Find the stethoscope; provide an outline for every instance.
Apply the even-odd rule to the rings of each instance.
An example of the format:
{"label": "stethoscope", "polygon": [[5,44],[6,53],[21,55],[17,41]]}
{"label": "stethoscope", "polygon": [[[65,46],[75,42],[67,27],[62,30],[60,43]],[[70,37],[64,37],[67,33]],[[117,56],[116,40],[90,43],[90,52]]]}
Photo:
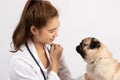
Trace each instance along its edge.
{"label": "stethoscope", "polygon": [[44,78],[44,80],[46,80],[45,74],[44,73],[41,67],[33,55],[30,49],[29,48],[27,43],[25,43],[27,49],[30,54],[34,60],[35,62],[38,66],[39,67],[42,74]]}

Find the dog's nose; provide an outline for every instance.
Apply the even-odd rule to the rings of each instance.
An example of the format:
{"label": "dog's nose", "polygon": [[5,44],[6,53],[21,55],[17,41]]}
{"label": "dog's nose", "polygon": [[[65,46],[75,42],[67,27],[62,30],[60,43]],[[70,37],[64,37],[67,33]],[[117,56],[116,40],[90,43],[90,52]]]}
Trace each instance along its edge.
{"label": "dog's nose", "polygon": [[76,50],[79,54],[80,52],[80,46],[78,46],[80,45],[76,46]]}

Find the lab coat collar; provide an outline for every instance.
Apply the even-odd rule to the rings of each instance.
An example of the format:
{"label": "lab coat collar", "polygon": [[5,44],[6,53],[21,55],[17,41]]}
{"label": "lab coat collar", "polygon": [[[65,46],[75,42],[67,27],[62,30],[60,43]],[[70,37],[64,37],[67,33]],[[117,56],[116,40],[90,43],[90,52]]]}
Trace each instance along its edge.
{"label": "lab coat collar", "polygon": [[51,64],[49,49],[50,51],[50,45],[48,44],[45,45],[45,49],[47,57],[50,63],[49,67],[46,69],[39,58],[34,44],[31,40],[28,40],[27,43],[29,47],[29,48],[31,51],[33,55],[38,62],[42,69],[42,70],[46,72],[46,71],[50,66],[51,68],[52,62]]}

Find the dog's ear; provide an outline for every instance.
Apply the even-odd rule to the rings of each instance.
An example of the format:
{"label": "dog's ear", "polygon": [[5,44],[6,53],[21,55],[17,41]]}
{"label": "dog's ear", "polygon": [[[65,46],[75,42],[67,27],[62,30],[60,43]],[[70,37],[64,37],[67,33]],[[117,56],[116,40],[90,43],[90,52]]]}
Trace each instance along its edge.
{"label": "dog's ear", "polygon": [[101,46],[99,41],[93,41],[95,40],[91,41],[90,48],[90,49],[99,48]]}

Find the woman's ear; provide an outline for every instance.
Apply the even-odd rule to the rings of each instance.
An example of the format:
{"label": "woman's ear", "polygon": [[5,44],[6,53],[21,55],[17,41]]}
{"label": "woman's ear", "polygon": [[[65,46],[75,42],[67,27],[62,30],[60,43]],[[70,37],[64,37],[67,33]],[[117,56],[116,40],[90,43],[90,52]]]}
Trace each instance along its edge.
{"label": "woman's ear", "polygon": [[37,28],[34,26],[33,25],[30,29],[31,33],[34,35],[38,34],[37,33]]}

